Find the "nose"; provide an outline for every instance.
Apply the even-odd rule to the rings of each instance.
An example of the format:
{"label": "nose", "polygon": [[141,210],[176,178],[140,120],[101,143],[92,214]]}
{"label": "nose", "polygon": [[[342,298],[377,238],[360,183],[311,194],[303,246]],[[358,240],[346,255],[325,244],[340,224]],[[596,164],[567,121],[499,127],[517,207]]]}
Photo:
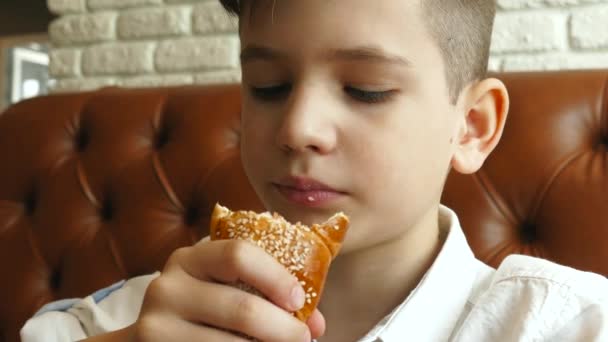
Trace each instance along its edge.
{"label": "nose", "polygon": [[276,138],[276,143],[280,149],[288,153],[299,153],[310,152],[323,155],[331,153],[335,149],[337,141],[336,124],[332,111],[332,105],[327,92],[316,91],[310,88],[301,87],[293,89],[282,113]]}

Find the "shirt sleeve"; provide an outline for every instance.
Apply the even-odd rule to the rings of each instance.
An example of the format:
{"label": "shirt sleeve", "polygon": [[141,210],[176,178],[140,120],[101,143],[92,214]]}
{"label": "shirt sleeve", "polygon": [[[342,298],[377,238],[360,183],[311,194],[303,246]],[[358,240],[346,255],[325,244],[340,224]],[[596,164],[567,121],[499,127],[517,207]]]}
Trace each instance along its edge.
{"label": "shirt sleeve", "polygon": [[161,273],[157,272],[153,274],[142,276],[119,282],[96,292],[91,295],[81,299],[67,299],[47,304],[28,320],[21,330],[21,341],[26,342],[55,342],[74,341],[121,329],[135,322],[139,314],[145,292],[151,281]]}
{"label": "shirt sleeve", "polygon": [[601,275],[580,271],[541,259],[518,255],[513,255],[506,258],[495,273],[487,289],[477,298],[459,330],[455,334],[454,341],[564,341],[583,342],[608,341],[608,280]]}
{"label": "shirt sleeve", "polygon": [[605,302],[592,304],[584,308],[576,315],[570,319],[557,331],[555,335],[546,340],[551,341],[569,341],[592,342],[608,341],[608,306]]}

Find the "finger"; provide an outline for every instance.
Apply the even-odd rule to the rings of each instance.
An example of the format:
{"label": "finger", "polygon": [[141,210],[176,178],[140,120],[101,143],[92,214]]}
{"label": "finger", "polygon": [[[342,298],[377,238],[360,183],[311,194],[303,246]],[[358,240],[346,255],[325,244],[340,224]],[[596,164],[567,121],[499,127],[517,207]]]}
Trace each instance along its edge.
{"label": "finger", "polygon": [[241,333],[254,337],[262,341],[272,342],[277,341],[302,341],[306,337],[310,338],[309,328],[288,312],[265,299],[227,285],[208,282],[202,282],[184,273],[181,277],[175,276],[168,285],[159,285],[167,288],[167,293],[172,293],[171,310],[186,320]]}
{"label": "finger", "polygon": [[174,317],[162,315],[163,316],[152,316],[155,318],[143,318],[136,326],[136,340],[150,342],[178,341],[209,342],[217,341],[226,342],[250,342],[244,337],[240,336],[208,326],[200,325],[178,319]]}
{"label": "finger", "polygon": [[286,268],[261,248],[249,242],[237,240],[222,240],[224,241],[201,242],[192,247],[180,251],[175,258],[183,270],[195,278],[203,280],[211,280],[229,284],[241,281],[255,288],[263,294],[273,302],[286,310],[293,312],[303,307],[305,299],[305,293],[296,277],[290,274]]}
{"label": "finger", "polygon": [[326,323],[324,317],[321,312],[317,309],[316,309],[309,318],[306,324],[307,324],[311,332],[312,338],[316,339],[324,335],[326,327]]}

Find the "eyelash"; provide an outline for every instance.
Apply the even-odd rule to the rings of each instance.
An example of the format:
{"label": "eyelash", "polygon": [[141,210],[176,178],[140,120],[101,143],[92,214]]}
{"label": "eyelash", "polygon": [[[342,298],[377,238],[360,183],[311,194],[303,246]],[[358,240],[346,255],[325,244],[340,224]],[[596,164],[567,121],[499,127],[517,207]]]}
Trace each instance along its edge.
{"label": "eyelash", "polygon": [[385,91],[368,91],[352,87],[345,87],[344,91],[356,100],[362,102],[372,104],[385,102],[391,99],[395,92],[391,90]]}
{"label": "eyelash", "polygon": [[[382,91],[368,91],[353,87],[347,86],[343,89],[350,97],[357,101],[368,104],[373,104],[385,102],[391,99],[395,92],[394,90]],[[253,96],[260,100],[268,102],[277,101],[285,98],[291,90],[292,86],[286,83],[274,86],[264,87],[250,87]]]}
{"label": "eyelash", "polygon": [[251,92],[253,96],[260,100],[268,102],[276,101],[284,98],[291,90],[291,85],[287,84],[280,84],[280,85],[265,87],[251,87]]}

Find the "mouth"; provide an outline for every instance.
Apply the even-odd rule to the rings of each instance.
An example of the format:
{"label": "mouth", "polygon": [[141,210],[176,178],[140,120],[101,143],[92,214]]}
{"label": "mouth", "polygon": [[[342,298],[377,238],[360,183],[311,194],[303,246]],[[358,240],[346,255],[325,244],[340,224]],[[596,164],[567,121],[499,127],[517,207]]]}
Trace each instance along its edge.
{"label": "mouth", "polygon": [[292,176],[283,179],[278,182],[273,182],[272,186],[288,201],[299,205],[303,205],[309,207],[320,207],[326,205],[347,195],[347,193],[333,188],[321,182],[311,178],[303,177],[296,177]]}

